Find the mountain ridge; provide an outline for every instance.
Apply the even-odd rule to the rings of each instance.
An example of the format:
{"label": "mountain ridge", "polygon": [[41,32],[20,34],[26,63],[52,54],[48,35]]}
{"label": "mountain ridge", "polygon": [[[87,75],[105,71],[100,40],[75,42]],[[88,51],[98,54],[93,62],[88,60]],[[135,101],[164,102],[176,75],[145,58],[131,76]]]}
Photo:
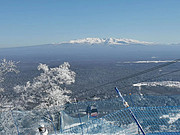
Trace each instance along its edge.
{"label": "mountain ridge", "polygon": [[99,45],[97,44],[101,45],[99,44],[110,45],[128,45],[135,44],[148,45],[152,45],[155,43],[151,42],[141,41],[132,39],[120,38],[83,38],[85,39],[81,39],[71,40],[67,42],[64,42],[56,44],[56,45],[67,44],[85,44],[92,45],[96,44]]}

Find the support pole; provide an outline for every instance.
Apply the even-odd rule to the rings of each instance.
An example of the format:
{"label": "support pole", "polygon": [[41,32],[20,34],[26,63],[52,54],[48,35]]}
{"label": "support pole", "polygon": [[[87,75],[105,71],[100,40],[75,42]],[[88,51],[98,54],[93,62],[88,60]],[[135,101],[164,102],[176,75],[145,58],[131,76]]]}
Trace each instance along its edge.
{"label": "support pole", "polygon": [[123,104],[128,110],[135,121],[137,125],[141,131],[143,135],[146,135],[142,127],[137,119],[135,115],[130,108],[128,104],[123,97],[119,91],[117,87],[115,87],[115,89],[119,96],[122,98]]}
{"label": "support pole", "polygon": [[80,124],[81,124],[80,127],[81,125],[82,135],[84,134],[83,131],[82,121],[78,110],[78,103],[76,99],[77,98],[74,98],[75,102],[78,115]]}
{"label": "support pole", "polygon": [[61,134],[63,130],[62,127],[62,120],[61,115],[62,117],[61,112],[59,112],[58,123],[58,129],[60,132]]}
{"label": "support pole", "polygon": [[53,127],[55,134],[56,135],[57,135],[56,130],[56,128],[53,121],[51,114],[48,112],[49,118],[53,126]]}

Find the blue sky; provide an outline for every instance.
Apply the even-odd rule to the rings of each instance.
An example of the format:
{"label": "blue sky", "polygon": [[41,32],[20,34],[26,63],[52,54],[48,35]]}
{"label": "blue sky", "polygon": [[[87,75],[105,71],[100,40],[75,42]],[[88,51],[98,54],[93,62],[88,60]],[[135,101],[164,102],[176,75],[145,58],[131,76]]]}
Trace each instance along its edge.
{"label": "blue sky", "polygon": [[0,0],[0,47],[7,47],[26,46],[60,42],[67,41],[74,39],[90,37],[95,37],[106,38],[110,37],[119,38],[129,38],[138,40],[162,43],[180,43],[180,0]]}

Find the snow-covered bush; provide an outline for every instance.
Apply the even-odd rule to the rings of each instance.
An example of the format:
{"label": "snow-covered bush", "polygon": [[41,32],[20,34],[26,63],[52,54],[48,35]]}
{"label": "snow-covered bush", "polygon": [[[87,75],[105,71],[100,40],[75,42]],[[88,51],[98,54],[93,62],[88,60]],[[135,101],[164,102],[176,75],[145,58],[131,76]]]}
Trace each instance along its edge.
{"label": "snow-covered bush", "polygon": [[69,63],[65,62],[64,63],[58,67],[53,68],[49,68],[46,64],[39,64],[38,69],[38,70],[42,70],[42,73],[38,76],[34,78],[32,82],[28,82],[24,85],[16,85],[18,86],[14,87],[14,91],[18,94],[20,96],[16,98],[14,102],[13,101],[14,105],[17,109],[23,109],[23,110],[35,108],[48,108],[54,106],[60,106],[65,104],[65,103],[70,101],[70,97],[68,94],[72,92],[62,87],[66,84],[70,84],[75,82],[75,72],[74,72],[69,69],[70,67]]}

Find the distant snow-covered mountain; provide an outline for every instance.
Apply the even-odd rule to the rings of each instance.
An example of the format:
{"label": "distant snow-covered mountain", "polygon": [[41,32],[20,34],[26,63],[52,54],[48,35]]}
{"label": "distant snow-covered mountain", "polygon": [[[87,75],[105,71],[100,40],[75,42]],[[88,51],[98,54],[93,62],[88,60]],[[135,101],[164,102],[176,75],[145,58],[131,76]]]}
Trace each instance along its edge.
{"label": "distant snow-covered mountain", "polygon": [[128,45],[135,44],[150,45],[154,43],[150,42],[140,41],[132,39],[118,38],[85,38],[83,39],[71,40],[67,42],[61,43],[62,44],[90,44],[88,45],[98,44],[113,45]]}
{"label": "distant snow-covered mountain", "polygon": [[40,59],[60,59],[64,61],[90,61],[88,60],[97,61],[117,61],[131,63],[158,63],[169,62],[166,60],[171,60],[175,59],[180,58],[179,49],[180,51],[180,45],[164,45],[131,39],[113,38],[86,38],[84,39],[80,39],[68,41],[68,42],[52,44],[47,44],[34,46],[24,47],[8,48],[0,49],[0,58],[12,59],[12,57],[14,61],[16,56],[18,61],[26,60],[28,59],[33,61],[37,60],[39,62]]}

